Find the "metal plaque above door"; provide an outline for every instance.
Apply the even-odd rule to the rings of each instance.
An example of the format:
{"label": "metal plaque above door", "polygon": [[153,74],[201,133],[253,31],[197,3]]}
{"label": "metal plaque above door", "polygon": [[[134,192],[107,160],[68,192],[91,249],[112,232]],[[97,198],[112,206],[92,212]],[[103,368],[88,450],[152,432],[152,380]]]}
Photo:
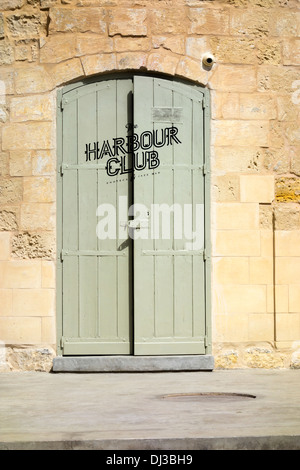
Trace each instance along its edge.
{"label": "metal plaque above door", "polygon": [[208,95],[202,88],[175,81],[147,76],[134,76],[102,80],[95,83],[73,85],[63,90],[59,98],[60,110],[59,114],[58,247],[60,256],[58,269],[59,299],[59,353],[65,355],[199,355],[207,353],[210,334],[208,314],[209,294],[208,282],[209,230],[208,223],[207,133]]}

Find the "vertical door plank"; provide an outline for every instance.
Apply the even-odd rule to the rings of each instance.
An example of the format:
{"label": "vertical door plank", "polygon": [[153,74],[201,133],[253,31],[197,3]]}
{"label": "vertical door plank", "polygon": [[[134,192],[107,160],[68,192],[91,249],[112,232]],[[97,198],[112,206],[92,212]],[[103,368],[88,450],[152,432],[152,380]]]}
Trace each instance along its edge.
{"label": "vertical door plank", "polygon": [[193,320],[193,336],[205,336],[206,323],[205,312],[205,281],[206,283],[205,274],[205,266],[203,260],[201,256],[194,256],[193,261],[193,271],[192,275],[193,281],[193,313],[194,311]]}
{"label": "vertical door plank", "polygon": [[[193,161],[194,165],[199,166],[199,170],[193,170],[193,204],[194,208],[193,213],[193,231],[197,229],[195,218],[199,218],[202,213],[201,228],[203,226],[202,237],[199,237],[199,250],[204,249],[205,214],[204,201],[204,182],[203,173],[201,169],[204,163],[204,143],[203,122],[203,111],[202,102],[194,99],[193,104]],[[205,336],[206,321],[205,314],[205,265],[202,257],[195,256],[193,260],[193,309],[195,312],[199,312],[198,315],[194,315],[193,322],[193,328],[194,332],[200,332],[201,335]],[[198,215],[196,212],[196,205],[202,206],[204,210],[198,210]]]}
{"label": "vertical door plank", "polygon": [[[78,171],[78,211],[79,251],[97,251],[96,224],[97,194],[97,172],[94,170],[83,169]],[[98,292],[97,285],[98,281],[97,277],[97,257],[79,255],[79,312],[80,336],[84,338],[94,338],[97,331],[97,306]],[[92,148],[97,140],[97,110],[96,105],[95,92],[86,95],[78,99],[78,165],[90,165],[86,160],[86,156],[84,152],[86,144],[90,144]],[[92,157],[91,163],[96,163]]]}
{"label": "vertical door plank", "polygon": [[[63,335],[66,331],[70,336],[77,337],[79,333],[78,309],[79,305],[79,282],[78,257],[65,257],[63,264],[62,278]],[[63,210],[62,225],[62,249],[66,248],[77,251],[78,247],[78,224],[77,171],[73,170],[68,172],[64,173],[62,189]],[[69,105],[65,107],[63,117],[63,127],[62,131],[63,135],[62,147],[63,155],[63,164],[77,164],[77,127],[78,123],[77,102],[73,101]]]}
{"label": "vertical door plank", "polygon": [[[119,176],[121,178],[117,178],[116,189],[116,194],[117,198],[116,205],[117,229],[116,250],[120,252],[123,256],[117,257],[117,282],[118,308],[117,313],[118,335],[121,339],[132,343],[133,317],[133,311],[132,298],[133,294],[132,259],[131,260],[133,246],[127,230],[127,238],[120,237],[124,223],[128,223],[128,210],[132,202],[132,180],[133,172]],[[116,101],[117,112],[116,121],[116,133],[115,137],[124,138],[125,142],[124,146],[127,151],[126,138],[131,132],[130,128],[127,124],[133,124],[133,113],[132,104],[133,100],[132,91],[132,79],[126,80],[117,80]],[[132,167],[132,154],[127,154],[125,158],[127,162],[126,168]]]}
{"label": "vertical door plank", "polygon": [[[155,263],[154,256],[144,256],[142,252],[145,250],[154,250],[154,245],[153,240],[149,235],[149,231],[146,229],[147,239],[138,238],[134,240],[134,339],[134,353],[137,354],[138,350],[138,343],[144,343],[147,339],[155,337],[155,281],[154,277]],[[151,77],[134,77],[134,124],[137,125],[136,131],[140,136],[142,132],[154,129],[150,110],[153,108],[153,83],[154,79]],[[134,204],[144,204],[149,210],[154,200],[154,187],[153,178],[150,176],[143,177],[143,171],[136,171],[134,177]],[[136,235],[140,237],[144,233],[141,229]]]}
{"label": "vertical door plank", "polygon": [[[174,165],[174,145],[164,145],[163,147],[155,148],[159,155],[160,165],[158,169],[159,174],[152,176],[154,189],[153,202],[166,208],[164,212],[167,215],[159,217],[159,239],[154,241],[155,250],[173,250],[174,246],[174,214],[172,210],[168,214],[168,209],[173,207],[174,201],[174,169],[170,166]],[[174,320],[173,316],[174,308],[174,261],[173,256],[158,256],[154,257],[155,269],[154,275],[155,279],[155,321],[156,329],[155,336],[169,338],[173,336],[174,332]],[[154,102],[154,109],[173,108],[173,91],[164,87],[164,82],[159,80],[154,80],[153,86]],[[153,129],[162,140],[166,128],[171,127],[172,123],[167,117],[165,122],[153,122]]]}
{"label": "vertical door plank", "polygon": [[77,164],[77,152],[78,154],[77,146],[78,142],[77,137],[78,119],[77,104],[77,100],[72,100],[68,105],[64,107],[63,112],[63,124],[62,128],[63,140],[62,144],[63,150],[63,163],[68,164]]}
{"label": "vertical door plank", "polygon": [[[100,336],[106,338],[116,338],[118,334],[118,303],[117,280],[117,261],[116,257],[110,256],[99,257],[99,312],[100,316],[99,327]],[[108,140],[111,145],[112,138],[116,137],[116,129],[117,111],[116,107],[117,91],[116,81],[109,81],[106,88],[97,92],[98,122],[98,137],[101,148],[103,141]],[[108,177],[104,169],[98,172],[99,177],[98,188],[98,204],[111,204],[112,210],[116,210],[117,197],[116,184],[111,182],[111,178]],[[104,240],[98,240],[98,249],[106,251],[116,251],[116,238],[108,238]],[[110,156],[105,155],[98,163],[105,165]]]}
{"label": "vertical door plank", "polygon": [[75,338],[79,336],[79,320],[78,316],[79,306],[79,280],[78,257],[65,257],[63,264],[63,293],[62,291],[63,298],[63,336]]}
{"label": "vertical door plank", "polygon": [[[78,257],[65,257],[63,263],[63,283],[62,287],[63,303],[63,331],[74,337],[78,336],[79,330],[78,310],[79,306],[79,282]],[[77,187],[77,170],[72,170],[64,173],[63,186],[63,224],[62,249],[67,248],[76,251],[78,248],[78,210]]]}
{"label": "vertical door plank", "polygon": [[174,336],[174,275],[173,271],[174,265],[174,256],[161,256],[157,255],[155,258],[155,307],[156,314],[155,321],[156,328],[155,337],[160,338],[170,338]]}
{"label": "vertical door plank", "polygon": [[[192,212],[193,197],[192,199],[193,185],[192,174],[193,154],[192,150],[193,144],[193,128],[192,121],[193,117],[192,108],[192,99],[183,95],[184,94],[174,92],[174,106],[183,110],[183,117],[182,122],[177,124],[179,130],[178,134],[182,143],[183,144],[174,146],[174,159],[175,163],[174,186],[174,200],[181,205],[183,218],[183,235],[181,240],[175,240],[175,245],[177,250],[188,250],[189,237],[188,232],[192,233],[192,219],[188,220],[188,207]],[[193,256],[184,256],[176,257],[175,261],[174,276],[174,295],[175,299],[174,320],[175,324],[174,328],[176,336],[188,337],[193,338],[193,280],[192,276],[193,272]]]}
{"label": "vertical door plank", "polygon": [[183,337],[192,338],[193,312],[192,270],[192,256],[185,255],[187,256],[179,256],[175,257],[175,269],[174,292],[175,301],[174,302],[175,307],[174,318],[175,323],[174,327],[175,337]]}

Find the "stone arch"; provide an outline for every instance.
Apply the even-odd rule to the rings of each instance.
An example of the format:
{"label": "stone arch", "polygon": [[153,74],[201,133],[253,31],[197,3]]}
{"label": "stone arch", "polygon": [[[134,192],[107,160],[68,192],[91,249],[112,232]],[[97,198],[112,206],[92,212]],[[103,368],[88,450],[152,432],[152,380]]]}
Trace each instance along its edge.
{"label": "stone arch", "polygon": [[[161,73],[170,77],[181,78],[190,80],[196,84],[203,86],[208,86],[214,70],[205,70],[199,60],[195,60],[186,55],[182,56],[163,49],[155,51],[150,51],[149,53],[128,51],[117,54],[112,51],[107,53],[87,54],[69,59],[54,65],[42,64],[38,67],[34,67],[34,75],[38,78],[45,84],[45,88],[55,89],[78,80],[85,79],[98,75],[126,72],[144,72]],[[29,75],[31,71],[21,71],[24,73]]]}

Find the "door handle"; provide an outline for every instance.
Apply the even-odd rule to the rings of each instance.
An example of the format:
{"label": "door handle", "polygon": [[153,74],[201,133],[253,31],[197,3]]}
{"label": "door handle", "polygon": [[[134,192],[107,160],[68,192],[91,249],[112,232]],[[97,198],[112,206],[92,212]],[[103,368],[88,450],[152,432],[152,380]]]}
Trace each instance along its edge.
{"label": "door handle", "polygon": [[128,221],[128,225],[127,223],[128,228],[132,228],[138,230],[141,228],[141,224],[139,219],[136,219]]}
{"label": "door handle", "polygon": [[149,223],[148,219],[133,219],[135,220],[130,220],[126,222],[122,222],[119,224],[123,227],[131,228],[134,229],[139,230],[142,228],[147,228],[149,227]]}

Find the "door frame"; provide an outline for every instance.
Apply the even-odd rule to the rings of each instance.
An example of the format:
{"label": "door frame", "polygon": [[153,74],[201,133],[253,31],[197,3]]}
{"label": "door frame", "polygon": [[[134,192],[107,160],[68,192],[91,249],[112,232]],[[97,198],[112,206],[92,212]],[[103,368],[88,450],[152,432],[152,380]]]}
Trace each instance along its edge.
{"label": "door frame", "polygon": [[[63,155],[62,148],[63,139],[62,98],[65,93],[89,84],[107,80],[131,78],[136,75],[154,77],[185,84],[193,88],[201,89],[204,96],[203,130],[204,142],[204,196],[205,200],[204,207],[204,215],[205,225],[204,229],[205,241],[204,259],[205,263],[205,326],[206,334],[205,355],[210,355],[212,352],[212,327],[211,298],[211,179],[210,144],[210,123],[211,119],[210,104],[210,93],[208,89],[192,81],[162,74],[136,71],[101,75],[79,81],[65,86],[57,90],[57,117],[56,121],[57,149],[56,172],[57,176],[56,187],[56,235],[57,239],[56,246],[56,312],[57,356],[63,356],[62,344],[63,334],[63,315],[62,300],[63,296],[62,281],[62,261],[61,257],[62,245],[62,198],[63,200],[61,169]],[[130,359],[136,356],[128,356]]]}

